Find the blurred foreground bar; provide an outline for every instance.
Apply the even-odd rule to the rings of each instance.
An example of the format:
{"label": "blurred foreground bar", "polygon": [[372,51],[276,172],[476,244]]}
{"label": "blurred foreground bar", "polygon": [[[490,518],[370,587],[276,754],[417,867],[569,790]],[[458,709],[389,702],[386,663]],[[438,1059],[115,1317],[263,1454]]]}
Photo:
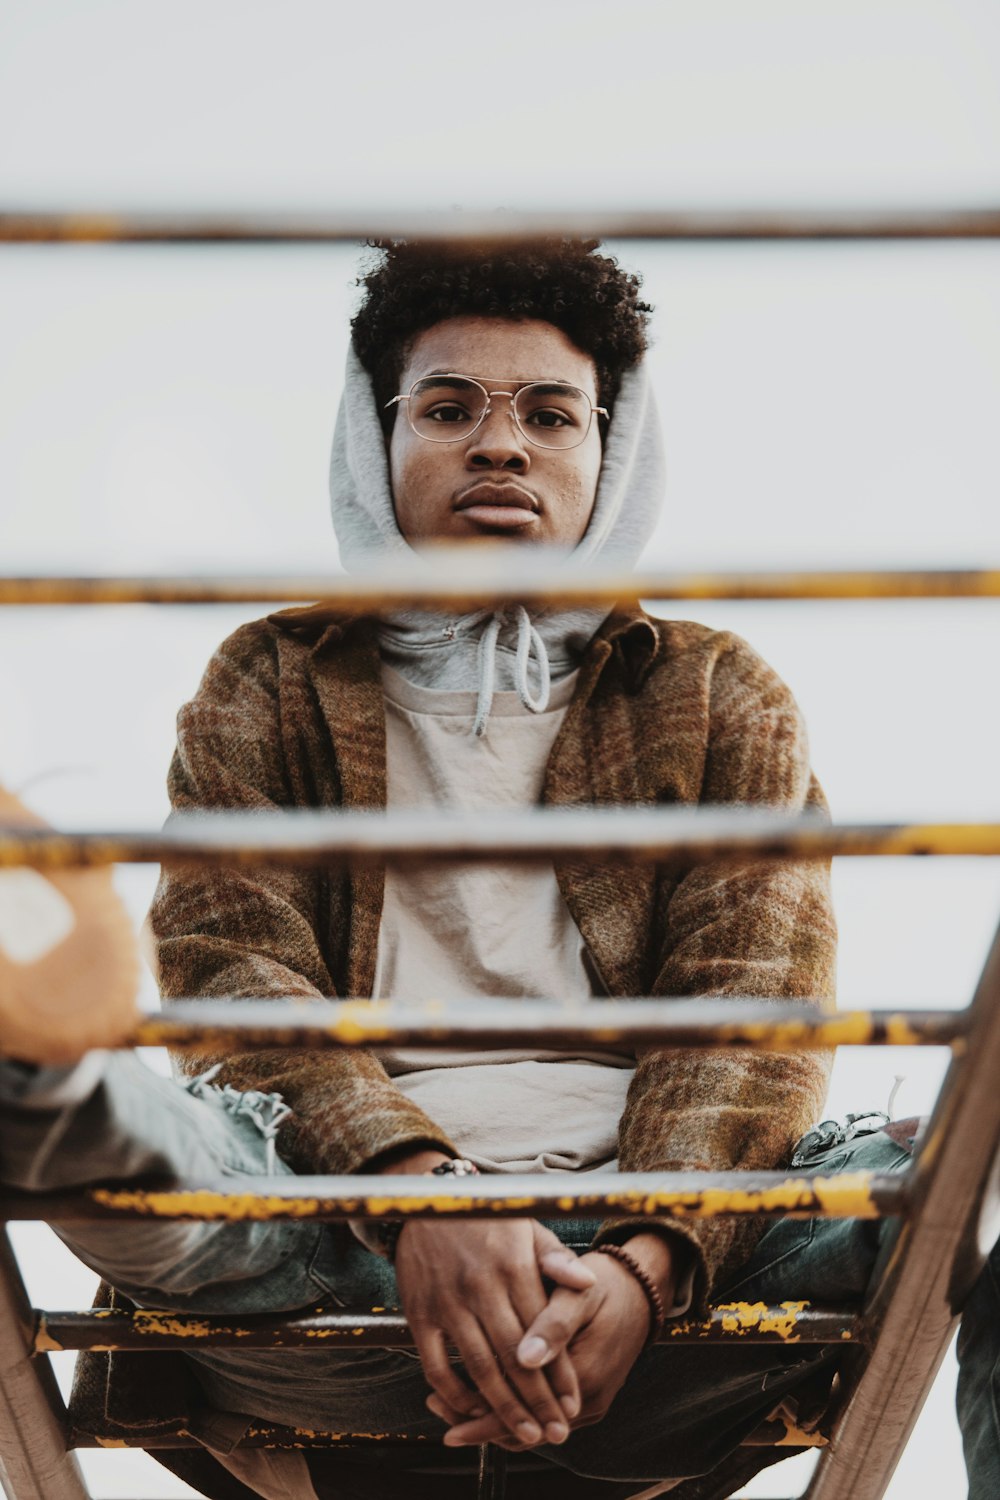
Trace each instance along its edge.
{"label": "blurred foreground bar", "polygon": [[553,236],[670,241],[799,241],[974,239],[1000,237],[1000,209],[989,207],[896,210],[858,209],[739,211],[634,209],[604,210],[589,207],[579,210],[434,212],[397,210],[317,214],[233,213],[143,213],[85,210],[70,213],[33,211],[0,213],[0,243],[58,243],[305,244],[396,238],[498,246]]}
{"label": "blurred foreground bar", "polygon": [[465,550],[458,568],[448,551],[441,554],[443,565],[435,572],[415,566],[386,568],[377,575],[246,575],[114,577],[0,576],[0,605],[265,604],[317,603],[317,617],[328,613],[330,620],[407,608],[427,608],[460,614],[492,604],[573,607],[607,606],[635,600],[812,600],[1000,598],[1000,569],[873,570],[687,573],[590,573],[566,567],[545,574],[528,559],[516,578],[511,577],[508,563]]}
{"label": "blurred foreground bar", "polygon": [[487,1048],[536,1046],[547,1050],[576,1049],[583,1043],[594,1046],[752,1047],[767,1050],[885,1045],[950,1045],[968,1031],[967,1013],[953,1010],[857,1011],[831,1013],[819,1007],[785,1001],[641,998],[580,1002],[481,1000],[471,1009],[465,1002],[210,1000],[173,1001],[167,1010],[145,1018],[122,1045],[222,1052],[346,1048],[373,1046]]}
{"label": "blurred foreground bar", "polygon": [[1000,856],[1000,824],[828,824],[819,814],[794,817],[762,809],[589,807],[577,809],[541,808],[513,813],[451,814],[439,811],[303,810],[251,813],[216,811],[175,815],[162,831],[63,831],[10,825],[0,826],[0,868],[25,865],[39,870],[126,863],[202,866],[328,868],[340,866],[424,865],[443,861],[549,863],[571,860],[623,866],[742,857],[822,860],[834,856]]}

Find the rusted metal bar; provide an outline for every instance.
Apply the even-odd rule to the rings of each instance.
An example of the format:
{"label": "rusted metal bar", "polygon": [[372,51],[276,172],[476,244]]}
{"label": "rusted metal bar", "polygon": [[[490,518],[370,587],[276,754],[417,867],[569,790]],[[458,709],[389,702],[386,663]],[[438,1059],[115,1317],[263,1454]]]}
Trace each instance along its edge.
{"label": "rusted metal bar", "polygon": [[441,1190],[425,1177],[395,1176],[390,1181],[384,1176],[254,1178],[253,1190],[234,1191],[232,1179],[158,1187],[96,1186],[49,1193],[25,1193],[4,1189],[0,1195],[0,1218],[43,1220],[57,1223],[117,1221],[148,1217],[207,1221],[264,1219],[336,1221],[351,1218],[589,1217],[622,1216],[675,1218],[744,1215],[877,1218],[906,1212],[907,1178],[898,1174],[851,1173],[828,1176],[790,1176],[782,1172],[735,1172],[721,1173],[598,1173],[502,1174],[470,1179],[471,1188]]}
{"label": "rusted metal bar", "polygon": [[354,211],[321,214],[229,213],[137,213],[129,211],[9,212],[0,215],[0,242],[27,243],[309,244],[363,241],[368,238],[415,238],[459,244],[501,245],[555,234],[607,238],[683,241],[980,239],[1000,237],[1000,211],[992,207],[883,209],[745,210],[577,209],[512,210],[501,216],[489,211],[442,212],[398,209],[361,213]]}
{"label": "rusted metal bar", "polygon": [[[413,1337],[402,1313],[380,1309],[340,1309],[287,1317],[257,1316],[234,1320],[165,1311],[109,1309],[81,1311],[37,1311],[32,1352],[39,1354],[68,1350],[143,1351],[190,1348],[193,1344],[215,1348],[302,1348],[339,1346],[397,1348],[414,1346]],[[717,1342],[752,1345],[763,1343],[841,1344],[855,1341],[858,1335],[857,1311],[849,1308],[818,1307],[800,1300],[775,1304],[735,1302],[713,1307],[705,1320],[685,1319],[668,1322],[660,1340],[671,1345]]]}
{"label": "rusted metal bar", "polygon": [[956,1313],[997,1231],[996,1223],[982,1222],[984,1194],[993,1176],[1000,1149],[1000,937],[998,929],[969,1013],[971,1024],[967,1040],[957,1048],[921,1145],[912,1178],[913,1204],[897,1240],[886,1257],[865,1309],[865,1341],[872,1345],[834,1434],[831,1449],[819,1466],[807,1493],[809,1500],[880,1500],[902,1453],[949,1342]]}
{"label": "rusted metal bar", "polygon": [[[240,1440],[239,1448],[298,1449],[335,1449],[369,1448],[373,1445],[440,1447],[440,1438],[386,1431],[366,1433],[339,1432],[303,1427],[286,1427],[261,1422],[253,1424]],[[72,1427],[69,1440],[73,1449],[141,1449],[148,1450],[201,1448],[201,1444],[185,1430],[163,1432],[132,1434],[126,1428],[95,1432]]]}
{"label": "rusted metal bar", "polygon": [[67,1451],[66,1413],[48,1360],[32,1361],[34,1319],[7,1236],[0,1228],[0,1491],[18,1500],[89,1500],[89,1493],[76,1459]]}
{"label": "rusted metal bar", "polygon": [[611,605],[626,600],[822,600],[1000,598],[1000,570],[865,570],[762,572],[586,574],[550,569],[547,576],[529,567],[515,579],[487,559],[471,567],[467,557],[461,568],[437,572],[395,569],[371,577],[326,575],[166,577],[0,577],[0,605],[261,604],[321,603],[331,619],[415,607],[461,612],[497,603],[569,607]]}
{"label": "rusted metal bar", "polygon": [[442,861],[550,863],[555,860],[581,860],[618,865],[646,864],[678,859],[705,860],[731,856],[822,860],[833,856],[1000,855],[1000,824],[848,824],[831,826],[818,815],[794,817],[762,809],[705,808],[629,808],[535,809],[506,813],[451,814],[439,811],[358,811],[290,809],[275,813],[208,812],[176,815],[162,831],[124,832],[96,831],[70,832],[20,826],[0,826],[0,867],[28,865],[40,870],[128,863],[212,866],[327,868],[339,865],[426,864]]}
{"label": "rusted metal bar", "polygon": [[967,1030],[966,1011],[845,1011],[832,1014],[819,1006],[784,1001],[641,998],[569,1003],[497,1000],[478,1001],[472,1009],[465,1002],[275,1001],[271,1000],[173,1001],[167,1010],[145,1018],[121,1045],[210,1051],[353,1048],[377,1045],[493,1048],[535,1046],[550,1050],[575,1049],[583,1042],[596,1045],[705,1047],[732,1046],[776,1050],[884,1045],[953,1045]]}

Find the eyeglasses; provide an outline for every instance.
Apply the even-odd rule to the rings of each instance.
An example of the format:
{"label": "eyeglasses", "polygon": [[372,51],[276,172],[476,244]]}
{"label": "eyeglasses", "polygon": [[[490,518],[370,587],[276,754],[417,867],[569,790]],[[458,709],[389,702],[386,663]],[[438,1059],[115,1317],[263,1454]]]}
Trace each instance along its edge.
{"label": "eyeglasses", "polygon": [[[470,377],[450,373],[427,376],[417,380],[406,394],[396,395],[385,408],[405,401],[409,424],[417,436],[431,442],[450,443],[469,439],[492,411],[491,401],[500,396],[512,402],[508,409],[518,431],[530,443],[546,449],[571,449],[582,443],[588,435],[594,414],[608,418],[607,409],[594,406],[585,392],[572,385],[556,381],[535,381],[520,385],[516,391],[491,391]],[[517,383],[502,377],[483,377],[507,384]]]}

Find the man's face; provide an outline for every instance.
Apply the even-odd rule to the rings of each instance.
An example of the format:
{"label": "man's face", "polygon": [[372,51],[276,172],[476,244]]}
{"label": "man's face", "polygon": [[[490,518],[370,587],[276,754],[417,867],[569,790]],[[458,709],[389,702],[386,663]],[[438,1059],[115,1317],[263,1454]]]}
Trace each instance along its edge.
{"label": "man's face", "polygon": [[[398,526],[411,545],[485,538],[573,546],[583,538],[593,507],[602,457],[601,440],[596,416],[582,444],[568,449],[541,448],[526,439],[513,420],[510,399],[492,398],[490,412],[475,431],[453,442],[432,442],[418,436],[407,421],[405,401],[400,404],[389,447],[391,484]],[[478,381],[490,391],[514,393],[520,384],[538,380],[559,381],[580,387],[592,404],[597,405],[595,364],[560,330],[545,321],[464,316],[444,320],[416,336],[403,369],[400,391],[406,393],[417,379],[434,374],[462,374]]]}

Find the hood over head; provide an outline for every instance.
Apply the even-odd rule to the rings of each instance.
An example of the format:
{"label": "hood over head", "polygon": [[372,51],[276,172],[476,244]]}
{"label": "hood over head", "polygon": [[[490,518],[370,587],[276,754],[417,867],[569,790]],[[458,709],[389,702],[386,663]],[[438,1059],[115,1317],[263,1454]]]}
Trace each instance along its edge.
{"label": "hood over head", "polygon": [[[519,607],[450,618],[435,612],[409,611],[387,618],[379,636],[383,656],[415,683],[444,690],[471,689],[480,694],[474,732],[484,733],[494,688],[516,688],[527,708],[540,713],[547,706],[550,676],[561,677],[576,668],[587,644],[608,614],[603,610],[525,610]],[[665,463],[659,422],[645,367],[642,363],[624,373],[606,438],[594,507],[584,536],[572,552],[555,555],[552,566],[603,563],[619,568],[634,566],[650,537],[660,512],[665,484]],[[370,378],[351,346],[348,351],[345,384],[336,424],[330,468],[331,509],[343,566],[349,571],[371,570],[384,560],[415,555],[397,525],[391,491],[388,455]],[[527,674],[534,657],[538,688],[532,693]]]}

